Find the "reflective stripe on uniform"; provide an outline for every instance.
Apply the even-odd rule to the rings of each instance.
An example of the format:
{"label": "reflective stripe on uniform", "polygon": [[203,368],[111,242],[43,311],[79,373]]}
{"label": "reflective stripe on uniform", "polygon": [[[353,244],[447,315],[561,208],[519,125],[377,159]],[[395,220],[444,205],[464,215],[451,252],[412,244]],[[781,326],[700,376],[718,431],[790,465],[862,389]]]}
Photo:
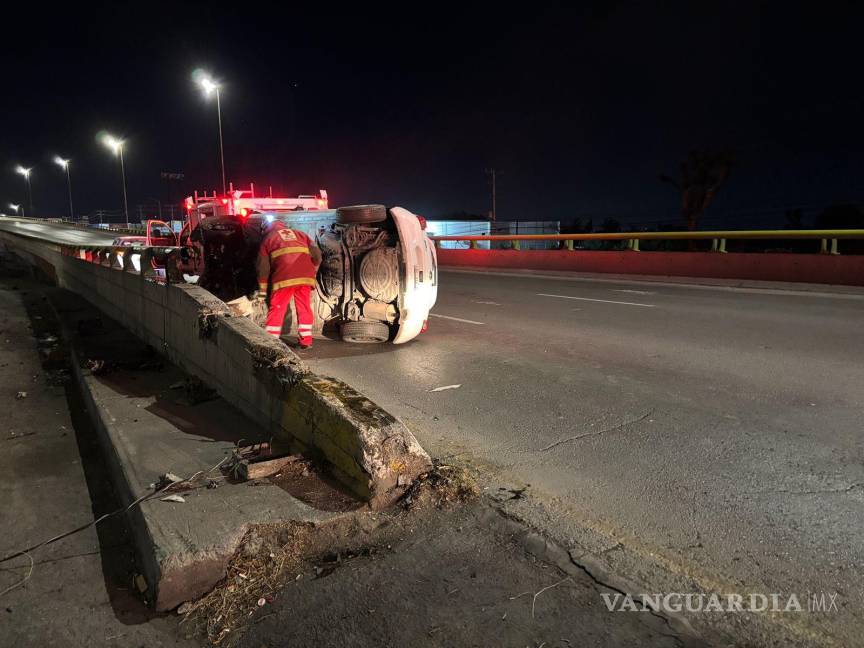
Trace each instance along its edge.
{"label": "reflective stripe on uniform", "polygon": [[275,250],[270,253],[270,257],[271,259],[287,254],[297,254],[301,253],[310,254],[308,247],[293,246],[295,247],[287,247],[279,248]]}
{"label": "reflective stripe on uniform", "polygon": [[282,327],[278,326],[267,326],[266,329],[269,332],[281,332]]}
{"label": "reflective stripe on uniform", "polygon": [[282,288],[291,287],[301,285],[316,286],[316,279],[313,277],[300,277],[302,278],[297,278],[285,280],[274,283],[272,287],[274,292]]}
{"label": "reflective stripe on uniform", "polygon": [[266,292],[268,287],[268,282],[259,282],[259,288],[261,292]]}

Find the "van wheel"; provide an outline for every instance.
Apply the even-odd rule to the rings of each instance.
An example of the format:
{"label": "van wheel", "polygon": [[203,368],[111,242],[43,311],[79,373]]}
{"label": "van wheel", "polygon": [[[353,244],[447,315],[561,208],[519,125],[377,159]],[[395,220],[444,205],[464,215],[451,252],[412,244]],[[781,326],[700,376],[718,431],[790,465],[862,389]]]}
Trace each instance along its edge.
{"label": "van wheel", "polygon": [[353,206],[341,207],[337,209],[337,222],[344,224],[365,224],[381,222],[387,219],[387,211],[385,205],[355,205]]}
{"label": "van wheel", "polygon": [[382,343],[388,341],[390,334],[389,328],[385,323],[370,321],[346,321],[341,326],[340,333],[343,341],[351,343]]}

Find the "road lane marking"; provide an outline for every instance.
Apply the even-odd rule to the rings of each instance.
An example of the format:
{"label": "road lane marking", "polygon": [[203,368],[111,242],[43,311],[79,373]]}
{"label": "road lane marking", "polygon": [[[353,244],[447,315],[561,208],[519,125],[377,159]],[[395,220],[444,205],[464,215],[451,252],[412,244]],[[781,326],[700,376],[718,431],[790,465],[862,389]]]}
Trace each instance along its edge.
{"label": "road lane marking", "polygon": [[644,295],[652,295],[657,293],[650,291],[646,291],[627,289],[613,289],[614,292],[619,292],[624,293]]}
{"label": "road lane marking", "polygon": [[460,322],[465,323],[477,325],[484,325],[484,323],[471,320],[465,319],[433,313],[428,314],[432,317],[436,317]]}
{"label": "road lane marking", "polygon": [[612,304],[636,306],[643,307],[653,308],[657,305],[640,303],[617,301],[598,299],[570,296],[538,293],[535,295],[540,296],[576,300],[594,302],[608,303]]}
{"label": "road lane marking", "polygon": [[479,301],[475,300],[474,303],[485,305],[499,306],[502,304],[492,301]]}

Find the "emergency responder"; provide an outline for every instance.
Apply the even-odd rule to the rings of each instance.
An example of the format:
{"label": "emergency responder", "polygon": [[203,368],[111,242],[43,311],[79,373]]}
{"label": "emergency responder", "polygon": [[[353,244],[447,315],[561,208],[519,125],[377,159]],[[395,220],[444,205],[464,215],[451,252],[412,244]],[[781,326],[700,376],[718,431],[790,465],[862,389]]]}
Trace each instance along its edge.
{"label": "emergency responder", "polygon": [[313,314],[310,301],[311,293],[316,284],[316,273],[322,257],[320,250],[312,239],[301,231],[288,228],[283,222],[276,221],[269,224],[258,255],[257,270],[259,288],[262,294],[266,295],[269,287],[269,308],[266,324],[266,331],[277,338],[281,335],[283,322],[292,297],[295,303],[300,349],[312,347]]}

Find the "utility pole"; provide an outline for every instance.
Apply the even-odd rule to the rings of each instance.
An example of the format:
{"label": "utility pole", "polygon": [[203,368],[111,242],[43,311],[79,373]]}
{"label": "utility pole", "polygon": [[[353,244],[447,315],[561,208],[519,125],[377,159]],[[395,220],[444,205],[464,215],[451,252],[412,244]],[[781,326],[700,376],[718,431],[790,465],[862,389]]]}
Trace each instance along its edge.
{"label": "utility pole", "polygon": [[490,175],[491,181],[491,216],[490,220],[495,223],[497,215],[496,197],[496,170],[493,168],[485,170]]}

